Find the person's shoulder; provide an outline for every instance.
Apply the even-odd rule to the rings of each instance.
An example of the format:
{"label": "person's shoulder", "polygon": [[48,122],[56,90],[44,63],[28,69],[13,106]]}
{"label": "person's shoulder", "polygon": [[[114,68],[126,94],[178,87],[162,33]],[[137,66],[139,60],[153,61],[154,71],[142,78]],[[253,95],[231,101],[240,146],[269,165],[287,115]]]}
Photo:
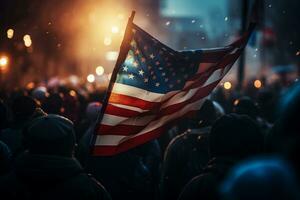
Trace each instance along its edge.
{"label": "person's shoulder", "polygon": [[111,198],[109,194],[103,185],[90,174],[84,173],[80,173],[82,174],[78,174],[78,176],[72,181],[78,181],[79,184],[81,188],[83,188],[91,193],[93,193],[97,198],[95,199],[99,199],[110,200]]}

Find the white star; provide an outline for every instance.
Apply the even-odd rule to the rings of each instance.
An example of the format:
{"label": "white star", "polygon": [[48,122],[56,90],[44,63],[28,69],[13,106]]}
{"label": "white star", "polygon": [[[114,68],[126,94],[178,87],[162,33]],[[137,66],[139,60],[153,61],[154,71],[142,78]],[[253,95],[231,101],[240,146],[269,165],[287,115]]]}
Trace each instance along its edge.
{"label": "white star", "polygon": [[150,54],[150,58],[153,59],[156,57],[152,54]]}
{"label": "white star", "polygon": [[165,82],[168,82],[169,79],[167,78],[165,78]]}
{"label": "white star", "polygon": [[134,79],[134,75],[133,74],[129,74],[128,77],[130,79]]}
{"label": "white star", "polygon": [[156,76],[155,75],[152,77],[154,81],[155,79],[156,81]]}
{"label": "white star", "polygon": [[139,73],[142,77],[144,73],[144,71],[142,70],[140,70]]}
{"label": "white star", "polygon": [[157,87],[161,86],[159,85],[161,84],[157,82],[155,85]]}
{"label": "white star", "polygon": [[123,71],[127,72],[128,68],[126,65],[124,68],[123,66]]}
{"label": "white star", "polygon": [[167,74],[164,72],[163,71],[162,76],[165,76]]}
{"label": "white star", "polygon": [[144,81],[146,83],[150,80],[147,78],[145,78]]}

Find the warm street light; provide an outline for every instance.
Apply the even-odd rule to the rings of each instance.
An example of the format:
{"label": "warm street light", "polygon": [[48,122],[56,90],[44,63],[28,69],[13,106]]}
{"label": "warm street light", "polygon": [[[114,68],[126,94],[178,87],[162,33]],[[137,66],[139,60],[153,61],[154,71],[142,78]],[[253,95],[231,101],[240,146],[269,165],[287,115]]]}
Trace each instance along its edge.
{"label": "warm street light", "polygon": [[8,57],[6,56],[1,56],[0,59],[0,69],[3,70],[7,67],[8,63]]}
{"label": "warm street light", "polygon": [[24,39],[24,44],[26,47],[30,47],[32,45],[32,41],[30,35],[26,34],[25,36],[24,34],[23,41]]}
{"label": "warm street light", "polygon": [[226,90],[227,90],[231,89],[232,85],[230,82],[225,82],[224,85],[223,85]]}
{"label": "warm street light", "polygon": [[7,38],[12,39],[14,35],[14,30],[12,29],[8,29],[7,32]]}
{"label": "warm street light", "polygon": [[93,74],[89,74],[87,77],[87,81],[91,83],[93,83],[95,80],[95,76]]}
{"label": "warm street light", "polygon": [[102,66],[98,66],[97,68],[96,66],[96,74],[99,76],[103,75],[104,71],[104,68]]}

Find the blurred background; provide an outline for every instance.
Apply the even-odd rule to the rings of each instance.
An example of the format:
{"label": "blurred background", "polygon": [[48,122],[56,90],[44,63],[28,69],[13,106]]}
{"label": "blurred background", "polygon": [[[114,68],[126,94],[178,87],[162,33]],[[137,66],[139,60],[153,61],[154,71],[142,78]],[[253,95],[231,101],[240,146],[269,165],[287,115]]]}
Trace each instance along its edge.
{"label": "blurred background", "polygon": [[[177,50],[181,50],[216,47],[225,45],[236,39],[245,28],[245,21],[251,9],[253,0],[95,0],[0,0],[0,88],[11,89],[19,87],[33,88],[38,84],[43,84],[48,86],[60,84],[91,84],[105,89],[110,78],[117,57],[127,21],[132,10],[136,11],[134,22],[165,44]],[[299,76],[300,66],[300,27],[297,23],[297,19],[300,19],[299,0],[284,1],[280,0],[261,0],[259,7],[260,11],[258,27],[250,40],[243,59],[231,71],[220,85],[228,90],[238,85],[243,86],[249,84],[258,89],[269,83],[279,80],[283,84],[288,84],[289,80],[294,80]]]}

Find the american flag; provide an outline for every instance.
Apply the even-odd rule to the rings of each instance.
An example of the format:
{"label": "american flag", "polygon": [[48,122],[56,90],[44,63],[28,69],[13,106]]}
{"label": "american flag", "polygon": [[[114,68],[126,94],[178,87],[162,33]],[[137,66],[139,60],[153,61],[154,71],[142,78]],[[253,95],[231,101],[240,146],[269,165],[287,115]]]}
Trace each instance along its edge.
{"label": "american flag", "polygon": [[190,51],[176,51],[163,44],[133,23],[129,27],[129,32],[132,34],[125,60],[117,66],[115,80],[111,80],[113,85],[108,99],[106,108],[104,108],[102,118],[98,125],[94,135],[92,154],[95,155],[108,156],[123,152],[158,137],[163,133],[167,131],[171,124],[178,120],[191,115],[200,109],[205,99],[218,84],[230,69],[240,55],[248,40],[253,28],[253,26],[238,40],[227,46],[219,48],[194,50]]}

